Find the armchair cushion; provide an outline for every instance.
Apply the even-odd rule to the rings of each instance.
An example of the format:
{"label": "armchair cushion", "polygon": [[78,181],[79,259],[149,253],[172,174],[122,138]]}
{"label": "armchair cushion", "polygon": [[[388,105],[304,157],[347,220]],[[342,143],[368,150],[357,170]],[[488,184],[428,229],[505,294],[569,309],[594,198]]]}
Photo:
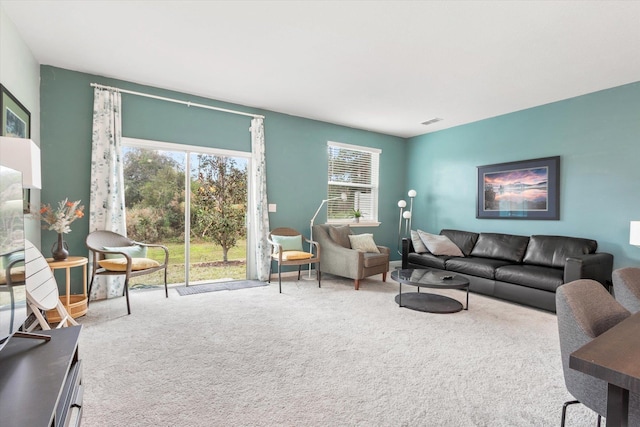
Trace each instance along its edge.
{"label": "armchair cushion", "polygon": [[[277,235],[272,235],[271,237],[274,243],[281,245],[283,251],[303,251],[302,242],[302,235],[291,236]],[[277,246],[273,249],[277,254]]]}
{"label": "armchair cushion", "polygon": [[374,253],[381,253],[376,245],[372,234],[368,233],[349,235],[348,236],[351,244],[351,248],[357,250],[361,252]]}
{"label": "armchair cushion", "polygon": [[346,248],[352,248],[351,243],[349,237],[351,235],[350,228],[347,224],[343,226],[330,226],[328,229],[329,235],[334,242],[339,245]]}
{"label": "armchair cushion", "polygon": [[[127,270],[127,258],[117,258],[115,259],[107,259],[98,261],[98,264],[103,268],[110,271],[123,271],[123,272]],[[132,258],[132,264],[131,269],[132,271],[143,270],[160,266],[160,263],[154,260],[146,258]]]}
{"label": "armchair cushion", "polygon": [[[137,245],[132,246],[116,247],[102,247],[106,251],[112,251],[123,252],[127,254],[132,258],[147,258],[147,248],[143,246]],[[124,258],[124,256],[120,254],[104,254],[106,259],[111,259]]]}
{"label": "armchair cushion", "polygon": [[[287,251],[283,251],[282,254],[282,260],[285,261],[292,260],[309,259],[313,257],[313,254],[307,252],[299,251],[293,251],[289,250]],[[277,255],[274,255],[275,258],[277,258]]]}

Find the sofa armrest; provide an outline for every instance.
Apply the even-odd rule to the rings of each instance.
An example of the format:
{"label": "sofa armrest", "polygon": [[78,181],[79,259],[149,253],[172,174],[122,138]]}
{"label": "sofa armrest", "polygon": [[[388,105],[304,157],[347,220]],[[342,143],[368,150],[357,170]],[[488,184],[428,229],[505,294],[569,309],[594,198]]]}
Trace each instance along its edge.
{"label": "sofa armrest", "polygon": [[567,258],[564,270],[564,283],[568,283],[575,280],[582,279],[592,279],[599,282],[608,288],[611,281],[613,266],[613,255],[608,253],[595,253]]}

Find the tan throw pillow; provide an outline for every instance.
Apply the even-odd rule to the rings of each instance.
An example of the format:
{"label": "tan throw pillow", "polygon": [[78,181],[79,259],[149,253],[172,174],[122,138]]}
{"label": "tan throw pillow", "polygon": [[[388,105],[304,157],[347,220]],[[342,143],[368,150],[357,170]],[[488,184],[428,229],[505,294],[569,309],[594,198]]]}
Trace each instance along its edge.
{"label": "tan throw pillow", "polygon": [[380,252],[375,243],[372,234],[364,233],[365,234],[351,235],[348,236],[349,240],[350,240],[351,248],[362,252],[379,253]]}
{"label": "tan throw pillow", "polygon": [[430,252],[435,255],[443,255],[464,257],[462,252],[447,236],[430,234],[420,230],[418,230],[419,237]]}
{"label": "tan throw pillow", "polygon": [[[115,259],[107,259],[98,261],[99,265],[107,270],[112,271],[118,271],[125,272],[127,267],[127,262],[126,258],[117,258]],[[146,258],[132,258],[132,271],[143,270],[160,266],[160,263],[154,260]]]}
{"label": "tan throw pillow", "polygon": [[292,260],[309,259],[313,257],[313,254],[301,251],[283,251],[282,256],[282,260]]}
{"label": "tan throw pillow", "polygon": [[422,241],[419,236],[418,231],[412,230],[410,231],[411,235],[411,239],[415,252],[420,254],[421,253],[425,253],[429,251]]}
{"label": "tan throw pillow", "polygon": [[343,226],[329,226],[329,235],[334,242],[339,245],[346,248],[352,248],[349,237],[350,235],[350,228],[347,224]]}

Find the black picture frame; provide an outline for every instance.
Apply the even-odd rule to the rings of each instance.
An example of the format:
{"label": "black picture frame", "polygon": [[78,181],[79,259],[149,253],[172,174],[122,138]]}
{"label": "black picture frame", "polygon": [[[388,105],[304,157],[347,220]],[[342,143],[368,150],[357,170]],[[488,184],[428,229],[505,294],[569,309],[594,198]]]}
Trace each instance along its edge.
{"label": "black picture frame", "polygon": [[4,85],[0,84],[0,112],[2,116],[1,123],[0,136],[24,138],[31,139],[31,117],[30,113],[23,104],[18,101],[8,90]]}
{"label": "black picture frame", "polygon": [[541,220],[560,220],[560,156],[521,161],[481,166],[477,166],[477,188],[476,219],[518,219]]}

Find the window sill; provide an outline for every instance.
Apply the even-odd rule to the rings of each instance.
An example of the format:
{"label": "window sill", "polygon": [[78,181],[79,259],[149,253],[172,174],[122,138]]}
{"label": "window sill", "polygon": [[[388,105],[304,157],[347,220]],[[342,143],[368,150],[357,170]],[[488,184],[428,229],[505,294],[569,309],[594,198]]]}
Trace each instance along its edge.
{"label": "window sill", "polygon": [[348,220],[350,221],[336,221],[328,222],[325,224],[330,225],[347,225],[351,227],[351,228],[360,227],[377,227],[381,224],[380,222],[372,221],[364,221],[356,222],[352,220]]}

